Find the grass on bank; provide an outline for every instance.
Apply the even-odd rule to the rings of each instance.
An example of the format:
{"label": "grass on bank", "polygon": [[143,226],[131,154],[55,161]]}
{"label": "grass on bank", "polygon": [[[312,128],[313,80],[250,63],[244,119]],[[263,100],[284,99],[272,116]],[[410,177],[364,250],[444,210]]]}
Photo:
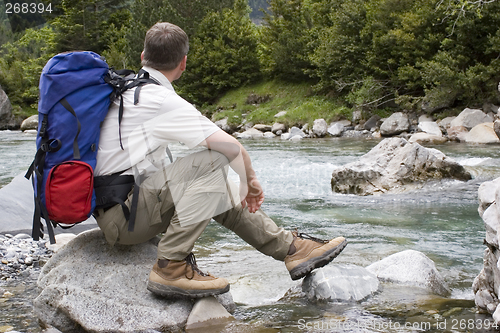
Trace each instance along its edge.
{"label": "grass on bank", "polygon": [[[203,112],[214,121],[228,117],[228,124],[240,125],[243,121],[271,125],[275,122],[280,122],[289,126],[296,125],[312,124],[315,119],[322,118],[329,122],[342,119],[351,119],[353,111],[333,99],[323,96],[315,95],[309,84],[303,83],[287,83],[275,80],[254,84],[230,91],[223,96],[216,104],[202,108]],[[256,104],[248,104],[247,100],[252,94],[267,101]],[[286,115],[276,118],[275,115],[281,111],[287,111]]]}

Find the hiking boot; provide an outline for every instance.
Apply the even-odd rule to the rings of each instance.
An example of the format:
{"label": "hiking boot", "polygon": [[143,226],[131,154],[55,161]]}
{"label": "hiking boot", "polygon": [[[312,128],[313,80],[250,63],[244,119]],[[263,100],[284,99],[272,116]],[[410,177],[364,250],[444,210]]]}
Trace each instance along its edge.
{"label": "hiking boot", "polygon": [[329,241],[327,240],[322,240],[302,233],[292,232],[294,239],[290,247],[289,254],[285,257],[284,261],[292,279],[295,280],[302,278],[316,268],[323,267],[334,259],[344,249],[347,244],[347,242],[344,237],[338,237]]}
{"label": "hiking boot", "polygon": [[150,274],[147,289],[156,294],[166,297],[171,297],[186,296],[192,298],[204,297],[224,293],[230,290],[228,281],[223,278],[218,278],[203,272],[197,267],[194,255],[191,253],[182,261],[172,261],[164,259],[159,259],[155,264]]}

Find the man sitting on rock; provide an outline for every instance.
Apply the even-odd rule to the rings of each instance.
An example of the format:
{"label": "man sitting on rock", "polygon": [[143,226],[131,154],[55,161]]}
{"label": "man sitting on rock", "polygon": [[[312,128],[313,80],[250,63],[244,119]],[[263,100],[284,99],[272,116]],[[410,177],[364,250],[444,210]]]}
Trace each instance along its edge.
{"label": "man sitting on rock", "polygon": [[[342,237],[325,241],[278,227],[260,208],[264,200],[264,195],[251,164],[250,157],[245,149],[237,140],[220,129],[174,91],[171,82],[179,78],[186,68],[188,48],[188,37],[182,29],[170,23],[157,23],[147,32],[141,57],[143,68],[156,83],[142,86],[139,93],[137,88],[128,90],[123,95],[123,118],[118,122],[120,99],[113,104],[102,126],[95,174],[99,176],[119,174],[118,180],[133,175],[140,189],[135,209],[133,204],[134,190],[125,192],[124,202],[135,217],[135,224],[132,231],[120,204],[96,211],[96,219],[109,244],[135,244],[144,242],[163,232],[158,245],[158,258],[151,271],[147,288],[154,293],[165,296],[201,297],[223,293],[229,290],[228,280],[203,273],[198,269],[192,250],[195,242],[212,218],[233,232],[261,252],[285,263],[293,280],[300,279],[317,267],[321,267],[332,261],[345,248],[346,240]],[[196,151],[171,163],[166,162],[166,149],[169,142],[180,142]],[[240,177],[240,188],[226,178],[229,165]]]}

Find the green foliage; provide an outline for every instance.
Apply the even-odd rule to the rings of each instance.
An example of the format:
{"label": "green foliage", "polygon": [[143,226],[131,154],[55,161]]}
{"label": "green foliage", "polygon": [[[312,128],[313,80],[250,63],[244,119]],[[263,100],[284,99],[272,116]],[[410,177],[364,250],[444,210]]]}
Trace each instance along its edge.
{"label": "green foliage", "polygon": [[495,87],[500,77],[495,67],[499,53],[499,43],[500,3],[492,3],[482,8],[480,15],[474,14],[465,15],[458,20],[451,20],[448,12],[429,0],[353,0],[355,1],[336,1],[329,14],[331,24],[327,24],[320,29],[318,45],[310,57],[316,68],[313,73],[320,80],[316,88],[320,91],[345,97],[347,102],[356,107],[383,107],[398,102],[401,108],[421,109],[430,112],[458,104],[466,105],[488,101],[499,101]]}
{"label": "green foliage", "polygon": [[5,43],[1,48],[0,69],[0,84],[9,97],[11,104],[26,107],[37,108],[38,94],[38,83],[41,72],[46,63],[55,53],[55,32],[49,27],[44,27],[38,30],[32,29],[27,29],[18,41]]}
{"label": "green foliage", "polygon": [[169,22],[180,26],[191,38],[195,33],[199,24],[207,13],[222,11],[223,8],[232,7],[234,0],[186,0],[182,1],[164,0],[134,0],[131,5],[129,13],[130,17],[126,19],[120,29],[111,29],[114,33],[115,39],[108,39],[109,47],[103,52],[108,62],[117,68],[130,68],[136,70],[140,68],[140,55],[143,49],[144,38],[147,30],[157,22]]}
{"label": "green foliage", "polygon": [[116,14],[121,10],[125,10],[126,0],[61,0],[59,9],[65,14],[56,17],[51,23],[56,32],[56,48],[58,52],[62,52],[76,50],[88,50],[100,53],[109,46],[110,38],[116,30],[119,30],[124,22],[116,18],[127,14]]}
{"label": "green foliage", "polygon": [[312,32],[314,27],[312,5],[314,1],[302,0],[269,0],[269,11],[264,17],[265,25],[261,34],[261,43],[265,45],[262,51],[263,59],[262,63],[266,65],[265,71],[276,77],[283,79],[296,81],[307,80],[311,79],[305,72],[313,68],[308,56],[312,51],[312,45],[314,41]]}
{"label": "green foliage", "polygon": [[259,69],[260,65],[257,55],[257,42],[255,30],[248,16],[249,10],[245,0],[236,0],[233,9],[224,9],[220,12],[211,12],[199,23],[197,35],[192,39],[188,61],[188,70],[184,73],[180,83],[181,93],[193,102],[200,104],[213,102],[222,94],[230,89],[235,88],[256,80],[260,76]]}

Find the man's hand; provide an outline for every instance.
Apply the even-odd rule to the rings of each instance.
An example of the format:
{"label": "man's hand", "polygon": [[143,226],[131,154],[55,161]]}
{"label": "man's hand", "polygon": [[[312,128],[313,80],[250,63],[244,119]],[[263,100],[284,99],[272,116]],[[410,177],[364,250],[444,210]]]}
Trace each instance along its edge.
{"label": "man's hand", "polygon": [[255,213],[260,207],[264,201],[264,195],[263,190],[260,184],[256,178],[252,178],[247,184],[243,186],[240,185],[240,193],[244,193],[247,192],[245,197],[243,198],[241,203],[243,208],[248,207],[249,213]]}

